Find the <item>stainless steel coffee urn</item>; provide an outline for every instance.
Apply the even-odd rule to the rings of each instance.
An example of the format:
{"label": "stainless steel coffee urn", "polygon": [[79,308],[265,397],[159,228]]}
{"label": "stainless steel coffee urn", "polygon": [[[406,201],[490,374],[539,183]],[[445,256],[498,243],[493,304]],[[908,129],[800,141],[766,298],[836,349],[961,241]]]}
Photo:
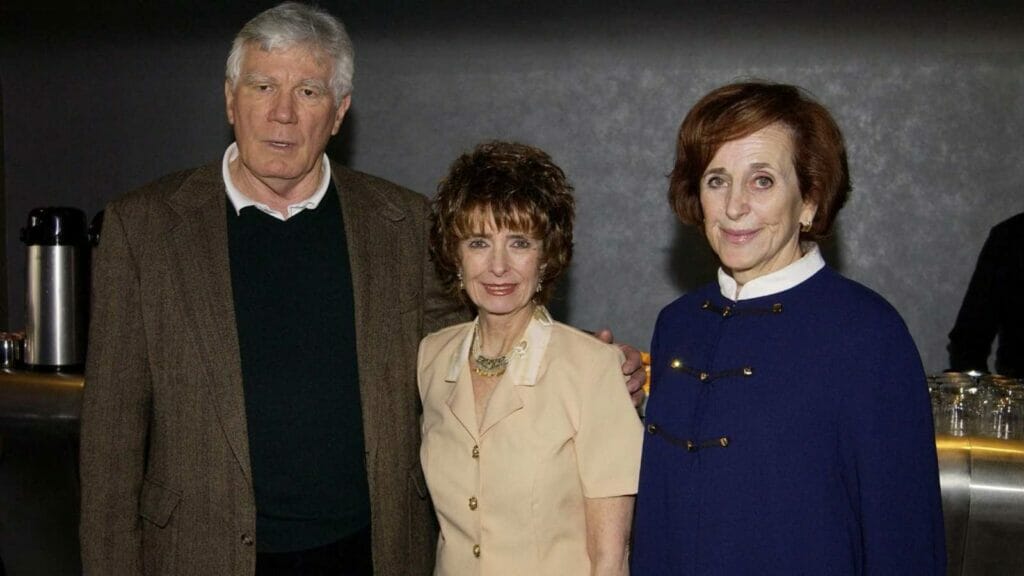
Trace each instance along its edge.
{"label": "stainless steel coffee urn", "polygon": [[85,213],[79,209],[66,207],[34,208],[29,214],[27,226],[21,230],[21,239],[27,245],[26,318],[25,345],[23,360],[27,367],[43,370],[78,370],[84,366],[89,299],[88,294],[90,245]]}

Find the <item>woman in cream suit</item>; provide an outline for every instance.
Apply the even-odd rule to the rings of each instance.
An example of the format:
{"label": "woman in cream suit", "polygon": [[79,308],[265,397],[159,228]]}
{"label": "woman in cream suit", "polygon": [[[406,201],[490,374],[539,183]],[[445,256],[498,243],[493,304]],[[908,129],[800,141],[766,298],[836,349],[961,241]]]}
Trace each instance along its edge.
{"label": "woman in cream suit", "polygon": [[462,294],[478,312],[476,320],[437,332],[424,339],[419,350],[418,381],[424,409],[421,460],[440,525],[435,575],[619,575],[627,573],[626,550],[637,483],[642,429],[621,378],[621,352],[589,335],[554,321],[543,305],[571,258],[574,202],[563,172],[540,150],[520,144],[495,142],[481,145],[455,162],[435,197],[431,249],[441,277],[454,293]]}

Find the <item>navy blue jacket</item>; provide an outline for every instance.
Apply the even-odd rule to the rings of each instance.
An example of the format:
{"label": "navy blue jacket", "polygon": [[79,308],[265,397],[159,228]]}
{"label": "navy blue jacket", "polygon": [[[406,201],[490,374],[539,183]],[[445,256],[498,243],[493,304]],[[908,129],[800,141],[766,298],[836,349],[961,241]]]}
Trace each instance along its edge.
{"label": "navy blue jacket", "polygon": [[722,297],[717,285],[709,285],[670,304],[659,316],[652,344],[653,383],[647,410],[645,439],[634,534],[632,573],[645,576],[678,575],[812,574],[817,575],[944,575],[946,559],[934,435],[927,388],[918,352],[899,314],[880,296],[826,267],[798,286],[778,294],[735,302]]}

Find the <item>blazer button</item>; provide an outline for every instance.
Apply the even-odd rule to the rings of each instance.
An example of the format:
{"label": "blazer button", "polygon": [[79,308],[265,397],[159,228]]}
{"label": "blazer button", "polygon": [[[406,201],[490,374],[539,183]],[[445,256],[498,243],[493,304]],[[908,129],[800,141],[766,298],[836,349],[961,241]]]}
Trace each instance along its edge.
{"label": "blazer button", "polygon": [[470,510],[476,510],[478,506],[478,502],[477,498],[474,496],[469,498],[468,504]]}
{"label": "blazer button", "polygon": [[472,458],[477,459],[475,458],[479,458],[479,449],[478,445],[474,445],[472,449]]}
{"label": "blazer button", "polygon": [[253,546],[254,542],[254,540],[251,535],[247,534],[242,534],[241,538],[241,542],[246,546]]}
{"label": "blazer button", "polygon": [[473,556],[479,558],[481,553],[481,547],[478,545],[474,545],[473,548]]}

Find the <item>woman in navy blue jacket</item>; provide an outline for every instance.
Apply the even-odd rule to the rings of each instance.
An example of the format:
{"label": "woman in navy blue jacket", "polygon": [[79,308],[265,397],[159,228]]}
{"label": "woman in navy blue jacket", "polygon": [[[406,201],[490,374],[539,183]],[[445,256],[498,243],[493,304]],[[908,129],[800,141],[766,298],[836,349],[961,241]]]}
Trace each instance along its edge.
{"label": "woman in navy blue jacket", "polygon": [[721,264],[717,282],[677,299],[660,313],[652,343],[652,380],[634,534],[632,572],[642,576],[780,574],[890,575],[945,574],[944,532],[930,404],[919,354],[900,316],[880,295],[826,267],[815,241],[827,235],[850,190],[844,139],[828,111],[795,86],[750,82],[725,86],[708,94],[689,112],[680,129],[670,188],[671,206],[683,222],[701,227]]}

